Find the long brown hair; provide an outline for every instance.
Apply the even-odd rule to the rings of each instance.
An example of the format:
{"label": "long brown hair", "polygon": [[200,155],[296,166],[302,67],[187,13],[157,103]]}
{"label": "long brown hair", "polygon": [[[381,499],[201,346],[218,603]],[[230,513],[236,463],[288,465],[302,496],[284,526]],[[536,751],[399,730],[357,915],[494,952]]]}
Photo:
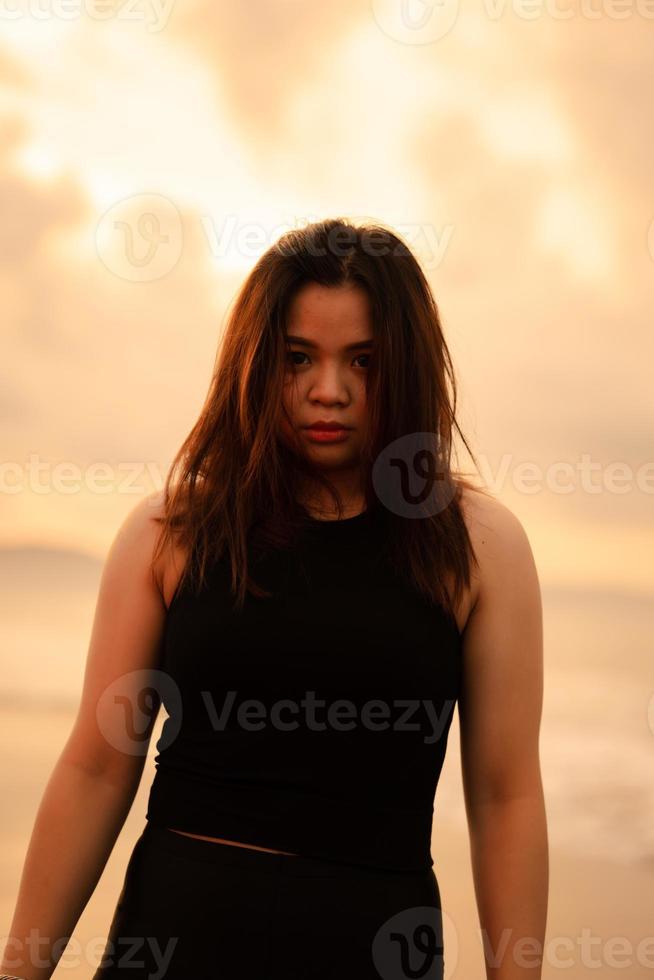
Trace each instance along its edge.
{"label": "long brown hair", "polygon": [[[452,432],[455,427],[474,462],[474,457],[456,421],[456,382],[436,303],[420,265],[403,240],[381,224],[356,224],[338,217],[287,232],[260,257],[238,293],[217,352],[210,386],[201,414],[176,455],[165,480],[163,528],[152,562],[175,536],[188,553],[177,590],[188,580],[202,587],[208,563],[224,554],[230,555],[232,596],[241,610],[248,591],[259,598],[271,596],[251,578],[248,554],[291,545],[308,514],[298,502],[298,489],[307,479],[322,484],[334,499],[339,516],[343,506],[337,489],[299,449],[293,451],[278,438],[289,352],[285,334],[289,307],[297,291],[312,281],[326,287],[360,286],[370,298],[374,346],[366,381],[368,432],[360,459],[367,508],[381,514],[386,527],[387,551],[395,568],[429,600],[440,604],[452,618],[463,589],[470,584],[471,562],[478,564],[462,514],[461,495],[465,487],[486,492],[452,469]],[[395,440],[433,433],[430,504],[425,517],[405,520],[380,503],[373,479],[373,467],[381,452]],[[452,578],[452,593],[445,585]]]}

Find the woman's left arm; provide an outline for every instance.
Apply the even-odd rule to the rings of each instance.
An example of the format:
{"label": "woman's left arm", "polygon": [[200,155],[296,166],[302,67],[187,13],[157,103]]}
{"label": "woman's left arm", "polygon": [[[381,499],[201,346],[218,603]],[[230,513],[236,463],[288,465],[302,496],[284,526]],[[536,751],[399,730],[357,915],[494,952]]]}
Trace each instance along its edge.
{"label": "woman's left arm", "polygon": [[459,704],[462,773],[475,891],[488,980],[541,980],[547,912],[549,873],[547,825],[539,756],[539,735],[543,696],[543,638],[541,597],[537,573],[529,541],[519,520],[499,501],[492,499],[474,505],[470,512],[469,529],[479,564],[478,596],[463,635],[463,681]]}

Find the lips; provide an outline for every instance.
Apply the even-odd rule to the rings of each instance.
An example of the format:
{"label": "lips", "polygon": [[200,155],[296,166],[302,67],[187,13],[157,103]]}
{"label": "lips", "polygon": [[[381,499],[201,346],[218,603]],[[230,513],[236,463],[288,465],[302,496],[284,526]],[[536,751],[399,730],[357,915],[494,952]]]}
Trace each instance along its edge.
{"label": "lips", "polygon": [[333,422],[317,422],[312,425],[305,427],[312,430],[327,431],[343,431],[349,428],[341,424]]}

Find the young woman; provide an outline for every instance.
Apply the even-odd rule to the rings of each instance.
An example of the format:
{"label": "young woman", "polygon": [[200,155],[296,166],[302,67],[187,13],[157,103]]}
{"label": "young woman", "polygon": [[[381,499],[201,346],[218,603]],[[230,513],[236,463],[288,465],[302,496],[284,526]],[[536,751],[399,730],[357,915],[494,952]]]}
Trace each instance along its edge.
{"label": "young woman", "polygon": [[[96,980],[116,978],[314,978],[443,977],[445,960],[440,892],[430,850],[434,798],[455,703],[459,712],[464,787],[477,903],[489,978],[539,978],[548,884],[547,838],[538,749],[542,694],[542,629],[539,585],[529,542],[517,517],[451,466],[457,388],[435,301],[415,257],[391,230],[335,219],[288,233],[262,256],[242,287],[227,325],[204,409],[173,463],[163,490],[133,507],[109,551],[100,588],[79,715],[41,802],[2,968],[29,980],[47,980],[86,903],[93,892],[135,796],[159,706],[166,708],[144,828],[130,858]],[[32,928],[45,936],[46,967],[18,954]]]}

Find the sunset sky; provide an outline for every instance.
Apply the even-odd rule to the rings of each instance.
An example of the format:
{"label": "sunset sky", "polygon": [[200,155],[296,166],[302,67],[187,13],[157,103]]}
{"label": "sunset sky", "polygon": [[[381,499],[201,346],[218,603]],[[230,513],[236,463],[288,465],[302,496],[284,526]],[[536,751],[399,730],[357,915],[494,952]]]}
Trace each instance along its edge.
{"label": "sunset sky", "polygon": [[[143,494],[162,485],[168,465],[202,407],[227,309],[256,258],[287,228],[330,215],[381,221],[403,234],[422,262],[438,302],[459,382],[459,421],[481,463],[486,484],[519,516],[529,534],[543,583],[648,591],[654,579],[653,357],[654,235],[653,12],[643,3],[481,0],[432,4],[419,0],[280,0],[246,3],[188,0],[101,4],[51,3],[3,3],[0,20],[0,303],[2,332],[3,502],[0,545],[34,544],[80,549],[103,558],[122,518]],[[571,464],[571,492],[556,492],[556,467]],[[518,466],[531,463],[543,476],[520,488]],[[97,463],[104,467],[103,491],[92,483]],[[594,491],[581,477],[582,460],[588,460]]]}

